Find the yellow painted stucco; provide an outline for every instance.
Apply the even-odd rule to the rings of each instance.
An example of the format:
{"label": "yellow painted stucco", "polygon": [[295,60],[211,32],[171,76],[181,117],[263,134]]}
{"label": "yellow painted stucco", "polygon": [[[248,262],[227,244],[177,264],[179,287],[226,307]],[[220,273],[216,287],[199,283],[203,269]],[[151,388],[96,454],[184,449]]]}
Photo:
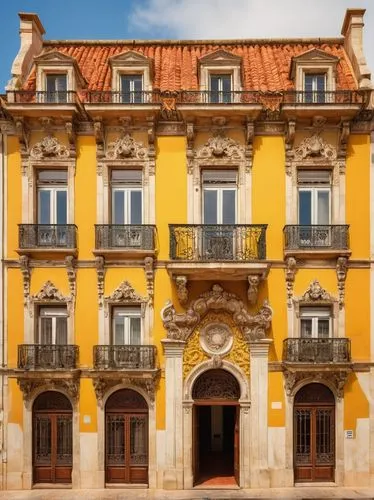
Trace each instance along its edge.
{"label": "yellow painted stucco", "polygon": [[[285,401],[283,383],[283,377],[282,373],[276,372],[269,372],[268,383],[268,423],[269,427],[283,427],[285,424]],[[275,408],[271,407],[274,406]]]}
{"label": "yellow painted stucco", "polygon": [[80,418],[79,420],[80,432],[97,432],[97,404],[96,395],[94,389],[93,384],[91,379],[82,377],[80,381]]}

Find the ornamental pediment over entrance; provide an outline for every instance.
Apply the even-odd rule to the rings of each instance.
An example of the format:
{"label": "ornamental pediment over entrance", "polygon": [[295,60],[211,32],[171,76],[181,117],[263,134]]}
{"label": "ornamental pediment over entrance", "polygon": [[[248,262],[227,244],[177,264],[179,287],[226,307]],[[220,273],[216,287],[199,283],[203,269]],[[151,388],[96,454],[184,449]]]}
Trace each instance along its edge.
{"label": "ornamental pediment over entrance", "polygon": [[170,300],[162,310],[162,318],[164,326],[167,331],[167,338],[176,340],[187,341],[195,328],[209,311],[221,312],[225,312],[231,315],[235,324],[241,331],[246,341],[254,341],[262,339],[266,337],[266,331],[270,326],[272,318],[272,309],[266,300],[263,305],[255,315],[251,315],[245,307],[243,302],[235,295],[224,290],[219,284],[215,284],[210,291],[202,293],[198,298],[190,303],[190,305],[185,313],[177,313],[173,305]]}

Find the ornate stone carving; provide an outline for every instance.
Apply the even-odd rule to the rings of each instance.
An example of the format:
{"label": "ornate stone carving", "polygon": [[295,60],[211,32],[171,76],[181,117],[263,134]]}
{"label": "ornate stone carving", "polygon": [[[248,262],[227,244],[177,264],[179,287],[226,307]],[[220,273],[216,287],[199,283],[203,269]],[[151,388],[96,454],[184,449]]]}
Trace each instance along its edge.
{"label": "ornate stone carving", "polygon": [[181,275],[175,277],[175,281],[177,290],[178,299],[181,305],[183,305],[187,304],[188,300],[188,294],[187,281],[188,281],[186,276]]}
{"label": "ornate stone carving", "polygon": [[221,134],[216,134],[208,140],[196,153],[196,158],[199,159],[220,158],[224,158],[238,160],[243,159],[245,155],[244,147],[232,139],[224,136]]}
{"label": "ornate stone carving", "polygon": [[104,258],[101,256],[97,256],[95,259],[95,263],[97,274],[97,282],[98,302],[100,307],[102,307],[103,303],[104,289],[104,284],[105,270],[104,266],[105,262]]}
{"label": "ornate stone carving", "polygon": [[324,158],[328,160],[335,160],[337,156],[336,148],[326,142],[319,134],[315,133],[310,137],[304,138],[298,147],[294,152],[294,156],[295,160],[300,161],[305,159],[309,157],[320,157]]}
{"label": "ornate stone carving", "polygon": [[28,302],[30,293],[30,277],[31,277],[29,257],[25,255],[22,255],[19,260],[20,262],[20,267],[22,275],[23,281],[24,304],[25,306]]}
{"label": "ornate stone carving", "polygon": [[341,126],[340,135],[339,133],[338,152],[338,157],[343,159],[344,160],[345,160],[347,151],[348,140],[350,133],[350,122],[348,121],[342,121]]}
{"label": "ornate stone carving", "polygon": [[149,400],[153,405],[155,398],[155,393],[159,372],[156,372],[153,376],[146,378],[121,376],[109,377],[111,378],[101,377],[93,378],[93,383],[98,403],[101,408],[103,407],[103,400],[107,392],[113,387],[121,385],[122,387],[137,388],[141,388],[148,396]]}
{"label": "ornate stone carving", "polygon": [[203,350],[209,355],[222,355],[227,353],[231,349],[233,341],[232,333],[227,325],[223,323],[218,323],[214,322],[206,325],[200,332],[200,343]]}
{"label": "ornate stone carving", "polygon": [[69,298],[63,295],[56,287],[52,282],[48,280],[44,284],[40,290],[37,294],[33,295],[33,299],[36,301],[57,302],[65,302],[69,301]]}
{"label": "ornate stone carving", "polygon": [[231,313],[235,324],[240,328],[244,337],[247,341],[252,341],[258,339],[265,338],[265,331],[269,328],[272,317],[272,310],[266,301],[263,306],[256,315],[251,316],[245,308],[243,302],[235,295],[224,291],[220,285],[215,284],[210,291],[201,294],[199,298],[192,302],[186,312],[182,314],[177,313],[170,300],[162,310],[162,317],[164,325],[167,331],[167,337],[173,339],[186,341],[189,337],[196,326],[208,311],[219,311]]}
{"label": "ornate stone carving", "polygon": [[177,108],[176,101],[179,92],[173,91],[166,91],[161,93],[161,100],[160,119],[167,121],[180,121],[182,118],[180,113]]}
{"label": "ornate stone carving", "polygon": [[20,151],[22,156],[27,154],[29,149],[29,144],[30,132],[25,122],[23,117],[15,117],[14,127],[16,136],[18,137],[20,145]]}
{"label": "ornate stone carving", "polygon": [[76,148],[76,124],[72,121],[67,121],[65,124],[65,130],[68,137],[68,139],[70,147],[70,155],[74,155]]}
{"label": "ornate stone carving", "polygon": [[115,141],[109,143],[106,153],[106,158],[111,160],[124,159],[136,159],[143,160],[147,159],[147,151],[143,144],[134,140],[128,133],[122,136]]}
{"label": "ornate stone carving", "polygon": [[193,387],[192,394],[193,399],[225,399],[238,400],[240,397],[240,387],[238,382],[232,374],[224,370],[208,370],[201,375],[196,381]]}
{"label": "ornate stone carving", "polygon": [[301,299],[302,302],[306,302],[327,301],[332,301],[333,299],[329,293],[324,289],[321,286],[318,280],[314,279],[310,284],[308,288],[304,294]]}
{"label": "ornate stone carving", "polygon": [[316,382],[321,383],[325,382],[328,386],[333,387],[335,393],[338,399],[342,399],[344,395],[344,387],[351,369],[348,368],[343,370],[338,369],[329,371],[317,371],[309,370],[292,371],[288,369],[284,371],[286,393],[288,397],[293,397],[301,381],[307,381],[310,383]]}
{"label": "ornate stone carving", "polygon": [[288,306],[291,307],[292,305],[293,289],[297,267],[297,263],[295,258],[293,257],[288,257],[286,260],[286,282],[287,296]]}
{"label": "ornate stone carving", "polygon": [[209,359],[207,354],[201,349],[200,340],[200,333],[201,332],[197,331],[193,333],[188,341],[188,344],[184,350],[183,355],[183,373],[184,379],[193,368],[199,364]]}
{"label": "ornate stone carving", "polygon": [[260,276],[256,275],[249,275],[248,278],[248,289],[247,294],[248,298],[248,302],[253,305],[256,304],[258,295],[258,288],[260,281]]}
{"label": "ornate stone carving", "polygon": [[327,117],[317,115],[313,117],[312,122],[312,127],[315,129],[316,133],[320,134],[323,130],[326,124],[327,120]]}
{"label": "ornate stone carving", "polygon": [[338,257],[336,267],[337,279],[339,298],[339,307],[342,308],[344,307],[345,293],[345,283],[347,275],[347,267],[348,259],[345,257]]}
{"label": "ornate stone carving", "polygon": [[31,158],[37,160],[41,160],[45,158],[67,159],[70,155],[69,149],[65,146],[60,143],[57,138],[53,137],[52,135],[48,135],[41,140],[32,147],[30,153]]}
{"label": "ornate stone carving", "polygon": [[100,118],[96,118],[93,124],[94,135],[95,137],[97,148],[97,157],[102,157],[104,153],[104,127],[102,122]]}
{"label": "ornate stone carving", "polygon": [[290,151],[293,147],[295,137],[296,127],[296,120],[290,120],[287,122],[286,137],[286,149]]}
{"label": "ornate stone carving", "polygon": [[138,304],[145,301],[146,299],[137,294],[131,284],[127,281],[123,281],[112,293],[111,295],[106,297],[105,299],[111,302],[119,302],[136,303]]}
{"label": "ornate stone carving", "polygon": [[149,304],[153,306],[154,292],[154,259],[151,257],[146,257],[144,260],[145,275],[146,277],[147,288]]}
{"label": "ornate stone carving", "polygon": [[65,263],[67,271],[68,280],[70,292],[71,296],[74,302],[76,295],[76,275],[75,260],[73,256],[66,256],[65,259]]}
{"label": "ornate stone carving", "polygon": [[211,357],[212,366],[214,369],[218,369],[222,367],[223,363],[223,361],[220,355],[218,354],[216,354]]}
{"label": "ornate stone carving", "polygon": [[17,382],[23,395],[26,407],[30,408],[35,392],[43,388],[47,391],[50,390],[60,390],[65,393],[70,397],[74,404],[78,403],[80,381],[78,377],[70,378],[58,378],[38,377],[37,379],[29,378],[17,378]]}

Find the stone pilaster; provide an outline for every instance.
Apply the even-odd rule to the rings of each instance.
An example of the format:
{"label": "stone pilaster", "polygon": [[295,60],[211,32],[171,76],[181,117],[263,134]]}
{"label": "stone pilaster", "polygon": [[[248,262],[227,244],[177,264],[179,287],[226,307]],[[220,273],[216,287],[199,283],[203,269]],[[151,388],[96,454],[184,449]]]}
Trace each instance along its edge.
{"label": "stone pilaster", "polygon": [[183,353],[185,345],[184,341],[169,339],[162,340],[165,358],[166,410],[165,454],[165,467],[163,485],[164,489],[183,489],[183,411],[182,404],[183,382]]}
{"label": "stone pilaster", "polygon": [[270,339],[263,339],[249,343],[250,351],[250,363],[251,413],[250,438],[251,441],[250,450],[251,459],[250,460],[251,488],[260,488],[269,487],[268,454],[268,357],[269,347],[272,342]]}

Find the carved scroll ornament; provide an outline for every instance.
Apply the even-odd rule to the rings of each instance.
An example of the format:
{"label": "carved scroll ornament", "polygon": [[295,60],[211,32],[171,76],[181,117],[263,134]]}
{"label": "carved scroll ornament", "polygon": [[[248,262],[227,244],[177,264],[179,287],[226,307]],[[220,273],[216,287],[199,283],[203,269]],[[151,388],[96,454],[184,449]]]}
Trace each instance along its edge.
{"label": "carved scroll ornament", "polygon": [[190,306],[185,313],[177,313],[170,300],[166,305],[162,311],[162,317],[164,325],[167,331],[167,337],[171,339],[186,341],[189,337],[196,326],[208,311],[221,311],[229,313],[233,318],[234,323],[239,327],[246,341],[254,341],[260,339],[265,338],[265,331],[269,328],[272,317],[272,310],[266,301],[257,314],[253,316],[248,313],[244,306],[243,302],[234,294],[224,291],[220,285],[215,284],[210,291],[202,294],[199,298],[192,302]]}
{"label": "carved scroll ornament", "polygon": [[329,294],[326,290],[322,288],[318,280],[313,280],[304,294],[301,299],[302,302],[328,301],[330,302],[335,299]]}
{"label": "carved scroll ornament", "polygon": [[130,283],[127,281],[123,281],[112,293],[111,295],[104,298],[108,301],[113,302],[121,302],[140,303],[145,301],[146,299],[137,294],[137,293]]}
{"label": "carved scroll ornament", "polygon": [[302,381],[307,381],[310,383],[315,382],[320,383],[326,382],[328,386],[332,387],[338,399],[342,399],[344,395],[344,387],[351,369],[346,369],[346,370],[326,371],[327,372],[322,371],[314,372],[306,370],[302,371],[293,371],[287,370],[284,372],[285,380],[285,387],[287,396],[291,397],[295,395],[299,386]]}
{"label": "carved scroll ornament", "polygon": [[106,153],[106,158],[114,160],[121,159],[136,159],[143,160],[147,158],[147,151],[143,144],[137,141],[127,133],[115,141],[109,143]]}
{"label": "carved scroll ornament", "polygon": [[58,302],[65,302],[69,300],[69,297],[64,296],[51,281],[47,280],[44,284],[38,293],[32,296],[32,298],[37,301]]}
{"label": "carved scroll ornament", "polygon": [[335,147],[329,144],[317,133],[310,137],[304,138],[300,144],[294,151],[294,159],[298,161],[303,160],[309,157],[321,157],[327,160],[335,160],[337,157],[337,152]]}
{"label": "carved scroll ornament", "polygon": [[48,135],[41,140],[32,147],[30,153],[31,158],[38,160],[45,158],[68,159],[70,155],[69,149],[65,146],[60,143],[57,138],[50,135]]}
{"label": "carved scroll ornament", "polygon": [[232,139],[225,136],[220,133],[210,138],[196,153],[196,159],[207,159],[211,158],[216,159],[225,158],[233,160],[243,160],[245,157],[245,151],[244,147]]}

